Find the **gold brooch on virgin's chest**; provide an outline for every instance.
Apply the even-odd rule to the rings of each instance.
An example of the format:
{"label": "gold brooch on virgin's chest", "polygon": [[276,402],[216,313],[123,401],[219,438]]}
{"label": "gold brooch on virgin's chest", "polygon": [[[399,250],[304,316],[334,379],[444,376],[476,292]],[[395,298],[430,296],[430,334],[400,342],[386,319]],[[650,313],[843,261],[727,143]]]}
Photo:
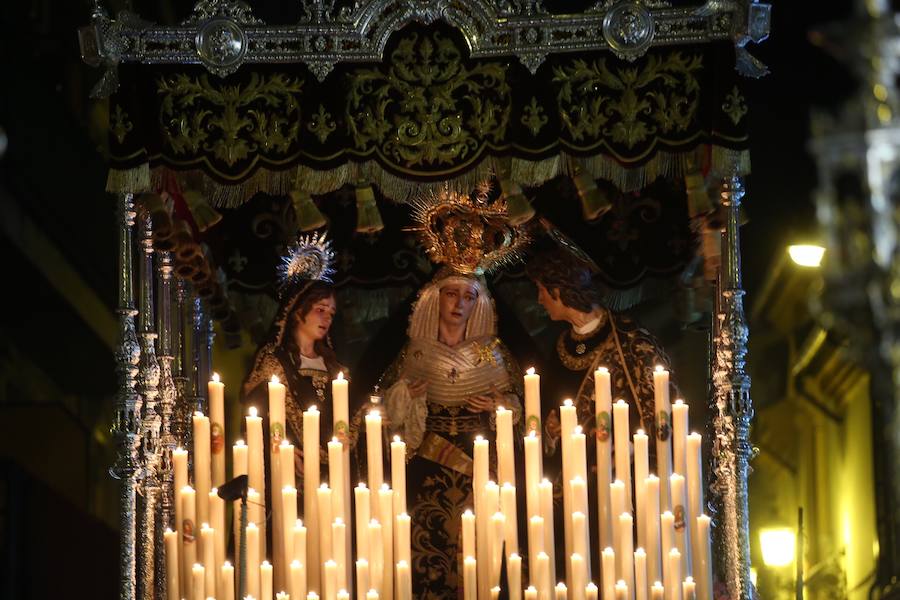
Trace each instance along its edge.
{"label": "gold brooch on virgin's chest", "polygon": [[576,354],[581,355],[582,355],[586,352],[587,348],[585,344],[583,343],[578,343],[575,348],[575,350]]}

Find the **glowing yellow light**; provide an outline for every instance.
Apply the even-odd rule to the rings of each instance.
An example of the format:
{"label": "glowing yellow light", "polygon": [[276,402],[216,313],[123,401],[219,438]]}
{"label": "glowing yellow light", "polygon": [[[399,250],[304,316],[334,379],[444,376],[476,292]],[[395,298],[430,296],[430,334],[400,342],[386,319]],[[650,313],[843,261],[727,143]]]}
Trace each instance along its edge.
{"label": "glowing yellow light", "polygon": [[880,122],[883,124],[887,123],[891,120],[892,114],[890,107],[886,104],[880,104],[877,108],[877,116]]}
{"label": "glowing yellow light", "polygon": [[218,383],[220,382],[220,378],[219,374],[214,372],[212,376],[212,378],[213,382]]}
{"label": "glowing yellow light", "polygon": [[884,85],[879,83],[874,85],[873,89],[873,93],[877,100],[884,103],[887,99],[887,90]]}
{"label": "glowing yellow light", "polygon": [[754,587],[756,587],[757,586],[758,574],[757,570],[755,568],[751,567],[750,571],[750,575],[751,581]]}
{"label": "glowing yellow light", "polygon": [[767,566],[774,567],[781,567],[786,566],[792,563],[794,559],[796,538],[794,531],[787,528],[763,529],[760,532],[760,540],[763,557],[763,561]]}
{"label": "glowing yellow light", "polygon": [[825,248],[817,245],[801,244],[788,246],[788,251],[789,255],[793,262],[800,266],[816,268],[820,266],[825,252]]}

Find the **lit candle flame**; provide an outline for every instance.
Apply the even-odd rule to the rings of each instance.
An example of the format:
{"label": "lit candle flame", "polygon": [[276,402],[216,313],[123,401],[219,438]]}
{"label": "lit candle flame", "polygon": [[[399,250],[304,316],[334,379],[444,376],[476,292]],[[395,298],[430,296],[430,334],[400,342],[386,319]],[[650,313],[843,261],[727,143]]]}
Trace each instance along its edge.
{"label": "lit candle flame", "polygon": [[339,381],[343,381],[344,380],[344,376],[342,371],[341,370],[338,374],[336,379]]}
{"label": "lit candle flame", "polygon": [[218,373],[214,372],[212,376],[212,381],[216,383],[220,383],[220,377]]}
{"label": "lit candle flame", "polygon": [[402,440],[399,435],[395,435],[392,440],[396,443],[403,443]]}
{"label": "lit candle flame", "polygon": [[240,439],[236,441],[234,445],[237,446],[244,446],[246,445],[244,441],[245,440]]}
{"label": "lit candle flame", "polygon": [[249,416],[255,418],[258,416],[258,412],[256,407],[251,406],[248,411]]}
{"label": "lit candle flame", "polygon": [[202,411],[198,410],[194,412],[194,417],[202,417],[204,416]]}
{"label": "lit candle flame", "polygon": [[636,435],[641,435],[641,436],[645,435],[645,433],[643,429],[638,429],[636,433]]}
{"label": "lit candle flame", "polygon": [[627,405],[627,403],[622,399],[620,399],[616,401],[616,405]]}
{"label": "lit candle flame", "polygon": [[535,368],[533,367],[531,367],[526,370],[527,375],[534,375],[535,373]]}
{"label": "lit candle flame", "polygon": [[271,383],[275,384],[279,384],[280,382],[280,380],[277,375],[273,374],[271,377]]}
{"label": "lit candle flame", "polygon": [[563,404],[567,407],[573,406],[573,402],[572,399],[565,399]]}
{"label": "lit candle flame", "polygon": [[298,528],[303,527],[303,520],[298,518],[295,523],[295,528]]}
{"label": "lit candle flame", "polygon": [[376,417],[380,417],[380,411],[376,409],[373,409],[369,411],[368,416]]}
{"label": "lit candle flame", "polygon": [[665,370],[663,366],[661,365],[656,365],[655,368],[655,372],[665,372]]}
{"label": "lit candle flame", "polygon": [[596,369],[597,372],[604,374],[608,374],[608,368],[606,367],[601,366]]}
{"label": "lit candle flame", "polygon": [[683,399],[676,399],[675,402],[676,405],[680,405],[684,404],[684,403]]}
{"label": "lit candle flame", "polygon": [[309,412],[318,412],[317,407],[316,405],[312,405],[306,410]]}
{"label": "lit candle flame", "polygon": [[582,427],[579,425],[573,429],[573,435],[581,435],[582,433]]}
{"label": "lit candle flame", "polygon": [[531,430],[528,435],[530,436],[528,437],[535,438],[536,436],[536,432],[535,430]]}

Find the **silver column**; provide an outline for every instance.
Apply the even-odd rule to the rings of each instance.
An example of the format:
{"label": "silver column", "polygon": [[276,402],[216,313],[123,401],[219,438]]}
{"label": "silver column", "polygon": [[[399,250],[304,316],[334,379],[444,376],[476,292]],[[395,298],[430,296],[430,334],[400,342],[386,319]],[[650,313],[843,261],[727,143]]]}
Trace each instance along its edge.
{"label": "silver column", "polygon": [[110,471],[111,475],[121,481],[120,512],[120,600],[136,600],[136,496],[140,473],[138,456],[141,422],[140,416],[141,401],[135,390],[140,350],[137,338],[134,318],[136,314],[133,291],[132,232],[135,217],[133,194],[120,194],[118,207],[119,227],[118,287],[119,343],[116,353],[117,369],[119,384],[112,432],[117,444],[117,459]]}
{"label": "silver column", "polygon": [[742,179],[735,175],[726,180],[722,185],[721,202],[725,215],[718,305],[713,372],[713,432],[711,486],[717,519],[714,534],[714,551],[718,576],[725,584],[730,598],[748,600],[754,597],[750,576],[750,556],[748,490],[749,463],[753,450],[749,440],[750,425],[753,415],[752,401],[749,394],[750,380],[745,371],[748,335],[743,306],[739,227],[739,211],[744,192]]}
{"label": "silver column", "polygon": [[[159,390],[159,400],[161,419],[161,428],[160,441],[162,453],[159,472],[159,481],[161,485],[159,519],[159,525],[163,530],[168,527],[174,528],[174,475],[172,459],[172,452],[177,446],[173,430],[176,399],[176,389],[172,371],[172,364],[174,359],[172,345],[172,282],[173,270],[171,252],[158,252],[158,318],[160,377]],[[162,535],[157,535],[158,551],[156,569],[157,598],[166,600],[165,571],[165,562],[160,545],[163,540]]]}
{"label": "silver column", "polygon": [[174,332],[173,347],[174,360],[173,378],[175,382],[176,390],[175,422],[174,431],[177,445],[185,449],[190,449],[192,437],[191,432],[193,405],[193,392],[191,387],[189,338],[186,334],[190,321],[191,303],[188,283],[178,278],[176,289],[176,304],[174,313],[173,334]]}
{"label": "silver column", "polygon": [[156,356],[155,344],[156,340],[153,292],[154,282],[152,224],[149,214],[143,214],[141,220],[141,240],[142,258],[139,269],[140,287],[140,309],[139,314],[141,353],[138,378],[138,392],[142,398],[143,410],[141,443],[142,459],[144,468],[143,489],[140,516],[140,553],[138,557],[138,573],[140,577],[140,597],[146,600],[153,600],[156,587],[155,566],[162,533],[156,526],[158,500],[160,492],[159,470],[161,455],[160,433],[161,419],[155,408],[159,394],[160,366]]}

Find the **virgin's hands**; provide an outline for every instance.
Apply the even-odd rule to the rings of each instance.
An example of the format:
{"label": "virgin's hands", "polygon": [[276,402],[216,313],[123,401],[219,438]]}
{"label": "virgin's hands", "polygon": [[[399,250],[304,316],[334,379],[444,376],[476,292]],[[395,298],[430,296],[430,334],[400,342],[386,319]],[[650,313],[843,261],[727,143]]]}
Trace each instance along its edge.
{"label": "virgin's hands", "polygon": [[502,403],[503,395],[492,389],[491,393],[487,394],[472,396],[468,398],[466,406],[469,411],[476,413],[478,412],[493,411]]}
{"label": "virgin's hands", "polygon": [[411,380],[407,380],[407,388],[411,397],[417,397],[426,395],[427,391],[428,384],[426,380],[422,379],[415,379]]}

